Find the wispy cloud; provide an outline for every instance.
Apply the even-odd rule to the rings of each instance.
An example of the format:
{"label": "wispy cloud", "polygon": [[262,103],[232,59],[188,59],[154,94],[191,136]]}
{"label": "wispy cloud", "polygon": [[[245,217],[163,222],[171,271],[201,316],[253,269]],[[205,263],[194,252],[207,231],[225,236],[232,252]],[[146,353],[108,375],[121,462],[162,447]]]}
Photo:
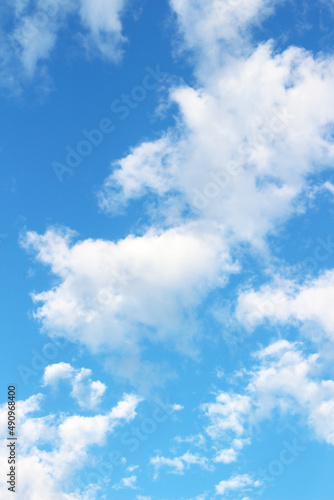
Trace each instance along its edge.
{"label": "wispy cloud", "polygon": [[154,466],[155,472],[155,478],[157,478],[160,469],[163,468],[171,469],[171,473],[176,474],[182,474],[193,465],[197,465],[204,469],[208,470],[212,470],[209,460],[205,457],[189,452],[183,453],[183,455],[171,458],[166,457],[158,455],[150,459],[150,463]]}
{"label": "wispy cloud", "polygon": [[0,51],[0,73],[3,80],[1,86],[19,92],[22,85],[37,75],[47,77],[47,63],[55,49],[60,31],[67,29],[69,20],[76,21],[76,37],[89,55],[96,55],[113,62],[118,62],[123,53],[123,45],[126,40],[122,33],[123,29],[121,19],[128,0],[119,0],[111,2],[104,0],[95,1],[89,0],[72,0],[65,2],[58,0],[51,2],[44,2],[40,0],[33,0],[32,2],[20,1],[12,2],[2,6],[3,16],[3,25],[10,19],[12,27],[10,31],[5,30],[0,24],[0,35],[3,40],[4,52]]}

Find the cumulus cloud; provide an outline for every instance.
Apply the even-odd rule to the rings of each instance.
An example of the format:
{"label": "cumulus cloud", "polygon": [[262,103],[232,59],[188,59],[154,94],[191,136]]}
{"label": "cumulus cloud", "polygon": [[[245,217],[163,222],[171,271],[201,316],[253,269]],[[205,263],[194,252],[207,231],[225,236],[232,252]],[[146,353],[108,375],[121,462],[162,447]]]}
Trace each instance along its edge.
{"label": "cumulus cloud", "polygon": [[78,402],[79,406],[83,408],[94,409],[99,405],[106,390],[106,385],[99,381],[91,381],[92,370],[86,368],[76,369],[69,364],[62,362],[56,364],[50,365],[45,368],[44,375],[44,385],[57,385],[60,380],[69,380],[72,387],[71,396]]}
{"label": "cumulus cloud", "polygon": [[206,225],[208,233],[215,228],[229,253],[246,245],[251,251],[268,251],[268,236],[276,234],[288,219],[306,210],[308,193],[314,176],[332,167],[334,151],[332,136],[334,119],[334,60],[331,56],[316,55],[297,47],[291,47],[279,53],[271,40],[254,46],[248,38],[240,51],[231,50],[222,63],[219,59],[221,44],[232,43],[247,33],[254,24],[270,14],[275,3],[263,0],[227,2],[217,1],[191,3],[187,0],[172,0],[171,5],[175,11],[185,46],[196,54],[194,65],[196,86],[178,85],[170,89],[170,102],[179,109],[175,126],[168,129],[157,139],[143,142],[132,149],[129,154],[113,163],[111,171],[98,195],[100,208],[113,215],[124,212],[133,201],[148,198],[154,202],[149,204],[148,216],[168,233],[174,228],[186,224]]}
{"label": "cumulus cloud", "polygon": [[[164,342],[179,351],[192,353],[191,339],[198,332],[195,323],[196,308],[206,294],[215,287],[225,283],[228,275],[237,268],[232,264],[225,244],[217,230],[189,224],[163,231],[151,229],[141,237],[130,236],[117,242],[89,239],[72,243],[73,234],[67,231],[49,230],[42,236],[32,232],[27,233],[22,241],[25,248],[33,250],[41,263],[50,266],[59,283],[48,291],[33,295],[34,302],[42,302],[35,315],[52,335],[65,335],[72,341],[78,340],[94,350],[104,347],[115,353],[132,355],[134,360],[143,342]],[[177,406],[174,411],[182,409]]]}
{"label": "cumulus cloud", "polygon": [[[90,239],[72,244],[71,232],[47,231],[43,236],[30,231],[23,240],[24,246],[36,252],[38,260],[51,268],[58,281],[52,289],[32,295],[35,302],[40,304],[35,315],[50,334],[67,336],[96,350],[107,347],[114,353],[125,353],[130,362],[125,366],[115,360],[114,369],[135,380],[140,370],[140,352],[144,342],[163,342],[185,352],[193,352],[192,339],[198,332],[196,310],[210,292],[224,285],[230,273],[238,271],[230,256],[237,245],[247,243],[263,249],[268,235],[276,231],[280,224],[303,208],[299,197],[308,190],[308,178],[333,163],[332,124],[334,120],[334,61],[330,58],[316,57],[300,48],[292,47],[279,54],[270,42],[232,56],[223,64],[210,63],[213,70],[199,75],[196,86],[178,86],[171,89],[170,99],[179,109],[177,123],[154,141],[146,141],[131,150],[130,154],[116,161],[99,194],[99,203],[104,210],[113,214],[124,210],[133,201],[149,195],[154,201],[150,209],[155,225],[141,236],[130,236],[117,242]],[[266,16],[273,4],[263,0],[227,2],[219,1],[197,2],[195,7],[187,0],[173,0],[171,4],[187,44],[194,50],[211,45],[211,35],[218,42],[225,37],[231,39],[251,26],[259,14]],[[99,37],[103,29],[120,29],[115,12],[121,12],[123,6],[116,2],[109,16],[104,11],[105,1],[80,3],[80,17],[91,22],[92,32]],[[234,31],[228,34],[227,25]]]}
{"label": "cumulus cloud", "polygon": [[107,212],[116,213],[123,209],[133,200],[141,198],[149,194],[154,197],[156,205],[151,209],[161,222],[170,224],[170,220],[182,220],[186,214],[195,219],[219,223],[223,234],[234,234],[235,241],[260,245],[268,234],[276,231],[280,224],[303,208],[299,198],[308,190],[308,178],[331,165],[334,151],[331,133],[334,116],[334,100],[332,90],[334,82],[334,64],[332,58],[315,57],[301,48],[291,47],[282,53],[276,53],[270,42],[259,46],[249,55],[235,58],[209,76],[209,80],[194,88],[182,85],[171,90],[170,99],[180,108],[177,126],[168,130],[157,140],[143,143],[132,149],[130,154],[116,162],[99,195],[100,206]]}
{"label": "cumulus cloud", "polygon": [[[324,335],[332,340],[334,339],[334,314],[332,305],[334,298],[334,271],[330,270],[320,274],[318,277],[306,280],[301,284],[293,281],[283,280],[276,283],[263,285],[258,291],[252,290],[246,290],[239,295],[236,310],[236,317],[240,322],[256,326],[266,320],[279,324],[307,324],[317,325],[317,329],[321,331]],[[327,255],[325,249],[319,246],[319,256]]]}
{"label": "cumulus cloud", "polygon": [[[109,413],[85,417],[78,415],[62,415],[51,414],[47,416],[39,417],[31,415],[41,409],[42,399],[41,395],[34,396],[25,401],[17,401],[17,412],[20,418],[20,461],[19,468],[20,480],[18,484],[19,492],[24,492],[25,498],[47,498],[51,500],[93,500],[96,496],[95,486],[86,485],[85,490],[75,486],[75,476],[87,465],[89,457],[88,453],[91,446],[102,446],[106,441],[107,437],[113,433],[117,426],[134,419],[136,415],[136,409],[140,401],[136,395],[125,395]],[[6,470],[7,456],[7,405],[3,405],[0,410],[0,425],[1,445],[0,458],[2,470]],[[3,499],[11,498],[12,493],[7,491],[5,475],[0,480],[0,486],[10,494],[3,493]]]}
{"label": "cumulus cloud", "polygon": [[75,370],[71,365],[67,363],[61,362],[53,365],[49,365],[45,368],[43,380],[45,385],[52,385],[54,386],[58,384],[59,380],[71,379],[75,371]]}

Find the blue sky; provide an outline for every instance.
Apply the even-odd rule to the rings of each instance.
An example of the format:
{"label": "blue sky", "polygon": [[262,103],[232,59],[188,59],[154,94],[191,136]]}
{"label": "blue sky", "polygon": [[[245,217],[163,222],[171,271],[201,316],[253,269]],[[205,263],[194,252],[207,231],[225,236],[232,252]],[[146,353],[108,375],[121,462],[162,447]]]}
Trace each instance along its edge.
{"label": "blue sky", "polygon": [[[1,448],[1,471],[7,470],[7,386],[15,383],[18,395],[18,499],[153,500],[332,500],[334,488],[334,346],[334,244],[333,225],[334,9],[333,1],[211,0],[16,0],[0,6],[1,194],[0,250],[2,267]],[[1,498],[11,498],[4,471],[0,476]]]}

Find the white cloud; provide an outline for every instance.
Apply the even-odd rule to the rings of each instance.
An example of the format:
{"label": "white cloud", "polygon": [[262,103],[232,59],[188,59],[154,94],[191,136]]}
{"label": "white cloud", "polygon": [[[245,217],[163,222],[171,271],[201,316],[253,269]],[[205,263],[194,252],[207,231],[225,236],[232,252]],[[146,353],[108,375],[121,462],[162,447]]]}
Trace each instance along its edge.
{"label": "white cloud", "polygon": [[60,363],[49,365],[45,368],[43,380],[45,385],[51,385],[56,386],[60,380],[71,379],[75,371],[75,369],[69,364],[64,362],[60,362]]}
{"label": "white cloud", "polygon": [[94,409],[99,405],[106,390],[106,385],[99,381],[91,381],[92,370],[84,368],[78,370],[75,369],[70,365],[61,361],[61,363],[50,365],[45,368],[44,377],[44,385],[57,385],[59,380],[68,379],[72,386],[72,390],[71,395],[78,403],[83,408]]}
{"label": "white cloud", "polygon": [[[252,403],[251,398],[247,395],[230,394],[226,392],[220,392],[216,397],[215,402],[202,405],[201,409],[209,420],[209,425],[206,426],[205,430],[208,436],[212,439],[214,444],[213,449],[218,450],[215,455],[212,462],[228,464],[236,461],[239,453],[245,445],[250,444],[249,439],[244,437],[249,432],[248,425],[249,414],[252,408]],[[228,448],[224,447],[225,443],[228,443]]]}
{"label": "white cloud", "polygon": [[222,463],[227,464],[232,463],[237,461],[238,456],[240,452],[245,446],[250,444],[251,442],[249,438],[242,439],[240,438],[236,438],[230,443],[231,447],[223,449],[219,449],[218,453],[216,455],[213,459],[213,462],[218,463]]}
{"label": "white cloud", "polygon": [[[333,61],[316,60],[300,49],[293,48],[274,56],[270,45],[259,46],[250,57],[234,60],[217,74],[213,83],[197,90],[186,87],[175,89],[171,95],[180,108],[182,117],[178,131],[172,131],[156,142],[143,144],[122,160],[106,182],[100,202],[106,207],[112,201],[112,209],[116,200],[122,207],[132,199],[153,191],[165,208],[172,207],[172,218],[179,224],[165,231],[152,229],[140,237],[130,237],[116,243],[88,240],[70,246],[70,238],[49,230],[43,237],[29,232],[26,243],[37,251],[39,260],[49,265],[62,281],[58,287],[33,297],[44,304],[36,312],[46,328],[55,332],[67,330],[71,337],[93,347],[108,343],[114,350],[126,345],[137,351],[139,341],[133,327],[141,323],[146,330],[144,335],[176,342],[171,333],[181,328],[190,334],[181,339],[188,350],[193,327],[187,327],[187,321],[209,291],[222,284],[221,276],[231,271],[228,254],[231,246],[242,241],[261,246],[266,235],[276,229],[278,223],[295,213],[297,197],[307,188],[306,177],[322,164],[328,164],[333,155],[333,146],[326,131],[334,118],[333,77]],[[191,207],[199,222],[180,222],[182,210],[175,216],[175,209]],[[230,170],[228,185],[218,187],[223,180],[221,173]],[[199,214],[194,208],[196,201],[205,204]],[[232,170],[231,160],[237,162],[239,171]],[[62,254],[55,253],[59,245]]]}
{"label": "white cloud", "polygon": [[179,29],[183,37],[183,44],[185,48],[193,50],[195,54],[197,64],[201,67],[202,72],[222,63],[222,58],[226,59],[228,54],[233,50],[240,53],[245,47],[249,41],[248,31],[251,25],[257,25],[272,12],[276,1],[268,0],[198,0],[195,4],[190,0],[170,0],[171,6],[176,13]]}
{"label": "white cloud", "polygon": [[81,0],[80,13],[82,24],[88,28],[89,34],[85,40],[85,45],[89,48],[95,46],[100,53],[107,58],[118,61],[122,53],[121,47],[125,39],[122,35],[122,28],[121,17],[127,0],[114,0],[111,2],[107,0]]}
{"label": "white cloud", "polygon": [[[26,420],[28,417],[28,415],[39,410],[41,406],[43,398],[43,394],[38,394],[32,396],[26,400],[23,401],[19,401],[18,405],[20,413],[21,420]],[[0,434],[5,435],[8,429],[7,427],[8,421],[8,409],[7,404],[0,407]]]}
{"label": "white cloud", "polygon": [[225,436],[229,433],[232,433],[239,437],[244,433],[244,422],[249,413],[251,406],[249,397],[236,394],[229,394],[225,392],[222,392],[217,395],[215,403],[205,404],[202,407],[206,415],[210,420],[211,423],[206,430],[209,436],[213,439],[217,439]]}
{"label": "white cloud", "polygon": [[35,0],[27,9],[29,3],[23,2],[19,2],[16,6],[16,18],[11,31],[4,34],[7,47],[8,59],[2,63],[2,70],[13,75],[20,80],[31,79],[36,73],[40,75],[46,74],[42,63],[49,58],[57,40],[57,33],[65,23],[68,15],[74,12],[76,5],[76,1],[71,0],[68,2],[52,2],[46,3],[41,0]]}
{"label": "white cloud", "polygon": [[216,487],[216,495],[224,495],[232,491],[236,491],[240,490],[242,491],[260,487],[262,482],[255,480],[247,474],[242,475],[237,475],[232,477],[228,480],[224,480],[219,483]]}
{"label": "white cloud", "polygon": [[170,99],[180,108],[177,126],[168,130],[156,141],[142,143],[131,151],[129,155],[114,163],[112,172],[105,182],[99,196],[100,205],[104,210],[113,213],[123,210],[131,200],[141,198],[149,193],[155,197],[156,204],[151,210],[158,219],[170,223],[182,219],[187,210],[193,218],[218,223],[223,234],[232,234],[235,242],[248,242],[254,245],[263,245],[263,239],[289,217],[303,208],[298,198],[308,189],[308,177],[332,165],[334,150],[330,132],[334,118],[334,99],[332,91],[334,80],[334,64],[332,59],[316,58],[300,48],[292,47],[281,53],[276,54],[270,42],[255,48],[250,55],[232,58],[221,68],[209,73],[208,80],[200,83],[196,89],[185,86],[172,89]]}
{"label": "white cloud", "polygon": [[248,390],[255,402],[254,412],[252,418],[257,420],[269,417],[275,409],[279,409],[282,415],[299,413],[308,424],[314,435],[319,440],[334,445],[334,418],[334,380],[320,379],[321,368],[318,361],[319,356],[315,354],[305,355],[298,345],[282,340],[259,352],[260,365],[254,372]]}
{"label": "white cloud", "polygon": [[[323,273],[317,278],[305,280],[302,285],[292,281],[282,280],[275,284],[269,285],[263,285],[258,291],[252,290],[244,291],[239,295],[236,310],[236,316],[239,321],[243,323],[255,326],[266,320],[282,324],[292,323],[299,324],[310,324],[317,325],[326,336],[333,340],[334,338],[334,313],[332,305],[334,300],[334,271],[330,270]],[[325,249],[319,247],[319,256],[326,255]]]}
{"label": "white cloud", "polygon": [[[63,414],[59,415],[51,414],[45,417],[34,417],[30,415],[38,411],[42,402],[42,395],[36,395],[23,402],[17,402],[17,410],[20,416],[19,453],[19,479],[18,483],[19,493],[24,492],[25,498],[46,498],[52,500],[92,500],[96,498],[96,491],[94,487],[88,486],[83,490],[75,486],[75,475],[87,466],[89,456],[88,452],[91,446],[96,445],[101,446],[116,427],[133,419],[136,415],[136,408],[141,400],[136,395],[124,395],[122,400],[108,413],[87,417],[76,415],[68,416]],[[1,443],[0,458],[2,470],[7,470],[7,454],[6,449],[7,439],[7,404],[0,408],[0,425]],[[1,491],[7,491],[4,475],[0,479]],[[8,494],[3,493],[3,500],[12,498],[12,493]]]}
{"label": "white cloud", "polygon": [[126,488],[133,489],[137,489],[136,483],[137,481],[137,476],[133,475],[132,476],[123,478],[121,479],[120,483],[117,484],[112,487],[117,490]]}
{"label": "white cloud", "polygon": [[179,404],[173,404],[172,407],[172,412],[178,412],[183,410],[184,408],[185,407]]}
{"label": "white cloud", "polygon": [[[278,54],[271,43],[265,43],[245,54],[234,55],[222,66],[214,66],[212,71],[200,76],[195,88],[180,86],[171,90],[171,101],[179,107],[177,126],[166,131],[158,140],[142,143],[117,162],[99,194],[100,205],[107,211],[114,213],[125,208],[133,200],[152,194],[155,201],[150,208],[155,226],[139,237],[131,236],[117,242],[90,239],[72,244],[70,235],[51,230],[41,236],[31,232],[26,235],[25,246],[37,252],[38,261],[50,266],[59,284],[32,297],[41,305],[35,314],[46,330],[55,335],[65,335],[96,350],[106,347],[124,359],[124,351],[129,361],[126,365],[113,359],[113,370],[136,381],[140,372],[140,351],[144,342],[163,342],[185,352],[193,352],[192,339],[198,332],[196,310],[211,291],[224,285],[228,275],[239,268],[231,265],[230,253],[240,242],[264,249],[267,235],[276,231],[279,225],[302,208],[298,200],[308,187],[307,177],[332,163],[334,150],[331,137],[331,126],[334,120],[334,64],[331,58],[317,57],[294,46]],[[256,13],[267,14],[268,3],[262,0],[238,1],[231,16],[220,16],[208,9],[212,3],[198,2],[192,14],[190,1],[175,1],[171,3],[180,18],[184,33],[194,36],[200,45],[212,31],[215,38],[226,35],[225,22],[241,29],[257,18]],[[108,16],[103,22],[103,2],[84,4],[85,16],[89,14],[96,33],[112,24]],[[188,12],[196,17],[192,29],[185,27]],[[214,10],[220,11],[224,2],[214,2]],[[145,374],[154,368],[150,365]]]}
{"label": "white cloud", "polygon": [[14,32],[12,36],[13,43],[16,47],[17,57],[21,63],[27,76],[30,78],[34,75],[38,62],[48,59],[56,41],[56,37],[55,28],[51,28],[51,26],[40,26],[36,25],[31,17],[27,17],[22,20],[21,24]]}
{"label": "white cloud", "polygon": [[214,462],[217,463],[221,463],[228,464],[236,461],[237,459],[237,453],[235,449],[233,448],[230,448],[226,449],[220,450],[216,457],[214,458]]}
{"label": "white cloud", "polygon": [[[186,48],[193,50],[196,86],[179,85],[170,90],[170,102],[178,107],[179,112],[175,126],[168,129],[157,140],[144,142],[132,149],[128,155],[113,163],[112,170],[99,194],[99,205],[107,212],[114,214],[124,211],[132,201],[150,196],[154,201],[149,207],[148,215],[163,227],[178,226],[186,219],[218,229],[228,251],[232,252],[240,244],[251,244],[251,250],[267,251],[267,237],[277,232],[284,222],[305,209],[305,198],[315,174],[332,167],[334,151],[332,136],[334,117],[334,61],[332,57],[317,56],[298,47],[291,47],[282,52],[277,51],[272,41],[253,46],[246,34],[250,27],[269,14],[275,3],[263,0],[227,2],[198,0],[195,6],[189,0],[171,0],[171,6],[175,10]],[[222,460],[232,460],[237,450],[232,450],[216,457]],[[221,43],[233,45],[233,51],[221,51]],[[333,323],[329,306],[324,318],[328,318],[328,326]],[[245,42],[239,51],[234,49],[239,46],[240,34]],[[225,53],[223,65],[218,54]],[[317,306],[313,305],[306,314]]]}
{"label": "white cloud", "polygon": [[328,181],[327,181],[319,188],[321,189],[329,191],[333,196],[334,193],[334,184]]}
{"label": "white cloud", "polygon": [[[76,20],[79,21],[77,36],[90,53],[101,55],[105,58],[114,61],[118,61],[122,54],[122,46],[125,40],[122,34],[122,26],[121,19],[127,0],[115,0],[111,2],[107,0],[76,0],[44,2],[44,0],[35,0],[32,2],[20,1],[12,3],[5,8],[6,13],[3,17],[4,21],[11,11],[15,12],[14,22],[11,32],[3,31],[3,37],[7,53],[0,53],[0,70],[6,81],[4,83],[7,87],[14,86],[15,80],[23,81],[31,78],[37,74],[45,76],[45,69],[42,64],[49,59],[62,30],[66,29],[70,16],[76,16]],[[15,90],[20,90],[18,82]]]}
{"label": "white cloud", "polygon": [[174,438],[177,443],[180,444],[185,443],[189,443],[197,447],[203,447],[205,444],[205,437],[201,434],[198,434],[194,435],[186,437],[177,436]]}
{"label": "white cloud", "polygon": [[155,477],[157,477],[160,469],[166,467],[171,469],[171,473],[176,474],[184,474],[185,470],[189,469],[191,465],[199,465],[202,469],[209,470],[212,468],[207,458],[196,454],[192,454],[189,451],[180,456],[171,458],[165,457],[158,455],[150,459],[150,463],[154,466],[155,470]]}
{"label": "white cloud", "polygon": [[235,453],[250,442],[251,430],[252,426],[272,417],[274,413],[285,419],[289,415],[298,415],[301,421],[307,424],[314,438],[334,446],[334,381],[321,378],[321,367],[318,354],[305,355],[300,344],[294,344],[284,340],[280,340],[259,351],[256,355],[257,363],[248,374],[250,378],[243,395],[229,394],[222,392],[217,396],[216,401],[202,406],[210,422],[205,431],[215,440],[215,445],[229,438],[232,432],[237,436],[231,443],[230,448],[221,449],[213,461],[227,463],[234,461]]}
{"label": "white cloud", "polygon": [[133,466],[129,466],[125,469],[127,469],[127,471],[132,472],[140,467],[137,465],[136,466],[132,465]]}
{"label": "white cloud", "polygon": [[[66,335],[72,341],[78,340],[94,350],[103,347],[119,355],[126,354],[127,360],[119,364],[119,369],[127,376],[139,377],[138,357],[142,343],[148,341],[163,342],[176,350],[192,353],[192,338],[197,332],[194,320],[197,306],[211,289],[225,283],[227,275],[237,269],[231,263],[223,241],[217,231],[198,225],[188,225],[163,231],[151,229],[141,237],[130,236],[117,242],[90,239],[71,244],[72,233],[51,229],[41,236],[33,232],[27,233],[23,240],[23,246],[36,252],[38,261],[49,266],[58,279],[58,285],[48,291],[33,295],[34,302],[42,302],[35,315],[52,335]],[[117,358],[113,367],[117,370]],[[182,335],[178,335],[182,324]],[[173,410],[181,410],[178,405]]]}

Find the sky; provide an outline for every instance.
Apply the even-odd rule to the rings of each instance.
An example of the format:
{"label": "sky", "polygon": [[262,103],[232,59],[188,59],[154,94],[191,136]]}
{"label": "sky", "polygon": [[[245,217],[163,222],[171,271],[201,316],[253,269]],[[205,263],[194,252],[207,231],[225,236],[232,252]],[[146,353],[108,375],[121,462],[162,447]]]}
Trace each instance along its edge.
{"label": "sky", "polygon": [[[5,0],[0,5],[0,166],[1,213],[0,226],[1,286],[0,499],[37,500],[333,500],[334,432],[334,204],[334,4],[332,0]],[[16,386],[16,493],[8,491],[8,386]]]}

